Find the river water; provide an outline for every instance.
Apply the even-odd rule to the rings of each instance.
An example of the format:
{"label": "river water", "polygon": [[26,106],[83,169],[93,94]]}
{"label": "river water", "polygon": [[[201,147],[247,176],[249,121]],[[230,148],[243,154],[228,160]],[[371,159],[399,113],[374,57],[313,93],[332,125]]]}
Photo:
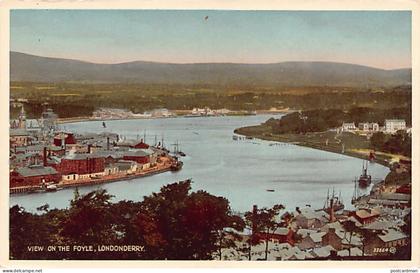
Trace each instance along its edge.
{"label": "river water", "polygon": [[[271,145],[271,141],[253,140],[232,141],[233,130],[239,127],[259,124],[271,117],[281,117],[272,115],[258,115],[256,116],[219,117],[124,120],[106,121],[107,129],[102,129],[102,122],[84,122],[65,124],[65,129],[78,133],[107,131],[117,133],[128,138],[142,137],[146,130],[146,141],[153,144],[157,134],[159,140],[163,133],[166,146],[173,148],[170,144],[180,141],[180,149],[188,155],[182,158],[185,167],[177,173],[169,172],[137,179],[79,188],[79,193],[86,193],[101,186],[114,196],[114,201],[124,200],[140,200],[146,195],[159,191],[160,187],[166,184],[190,178],[193,178],[192,190],[205,190],[212,194],[227,197],[233,210],[243,212],[251,209],[255,203],[260,207],[281,204],[285,205],[287,210],[294,210],[297,206],[301,207],[310,204],[315,208],[323,208],[328,190],[340,192],[347,209],[353,208],[350,203],[354,188],[353,179],[361,173],[362,160],[342,155],[289,144]],[[75,190],[70,188],[56,192],[15,195],[10,196],[10,206],[17,204],[34,213],[37,207],[48,203],[51,208],[63,208],[68,207]],[[386,167],[370,162],[369,171],[374,181],[383,179],[389,171]]]}

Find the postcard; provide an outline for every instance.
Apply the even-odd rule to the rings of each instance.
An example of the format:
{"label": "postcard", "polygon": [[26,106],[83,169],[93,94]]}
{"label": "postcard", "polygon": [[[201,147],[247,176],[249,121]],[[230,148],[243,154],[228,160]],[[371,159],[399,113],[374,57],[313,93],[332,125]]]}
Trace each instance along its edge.
{"label": "postcard", "polygon": [[416,123],[413,112],[415,73],[414,26],[417,6],[407,0],[399,5],[331,8],[317,6],[310,8],[273,4],[272,8],[217,6],[154,6],[149,3],[111,6],[107,3],[37,2],[7,4],[3,16],[9,47],[2,46],[3,64],[8,67],[2,93],[9,106],[4,109],[8,134],[3,151],[8,163],[8,187],[4,185],[8,262],[34,261],[70,263],[77,261],[201,261],[213,261],[226,264],[235,262],[297,266],[305,262],[339,266],[353,262],[413,266],[419,261],[413,229],[418,225],[418,190],[415,167]]}

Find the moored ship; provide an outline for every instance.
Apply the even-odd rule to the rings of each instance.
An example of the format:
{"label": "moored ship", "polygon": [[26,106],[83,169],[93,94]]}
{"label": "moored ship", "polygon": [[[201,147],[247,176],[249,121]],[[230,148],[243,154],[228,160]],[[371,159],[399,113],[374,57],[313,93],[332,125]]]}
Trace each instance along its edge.
{"label": "moored ship", "polygon": [[172,164],[171,167],[171,171],[177,171],[181,170],[183,166],[183,162],[179,160],[175,160]]}
{"label": "moored ship", "polygon": [[334,189],[331,196],[330,195],[328,190],[326,201],[324,205],[324,212],[325,210],[328,214],[332,208],[334,211],[338,211],[343,210],[345,206],[341,197],[341,193],[337,196],[335,196],[335,194]]}
{"label": "moored ship", "polygon": [[367,165],[368,165],[367,161],[365,166],[365,162],[363,162],[362,173],[359,178],[358,181],[360,187],[368,187],[371,183],[371,175],[368,175],[368,169]]}

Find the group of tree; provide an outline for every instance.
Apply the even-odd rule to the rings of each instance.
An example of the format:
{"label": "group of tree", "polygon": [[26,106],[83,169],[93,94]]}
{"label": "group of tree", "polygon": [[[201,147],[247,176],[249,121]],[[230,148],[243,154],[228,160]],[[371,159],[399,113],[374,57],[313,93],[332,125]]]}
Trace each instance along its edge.
{"label": "group of tree", "polygon": [[[233,243],[226,239],[226,227],[240,232],[244,227],[244,222],[241,217],[232,214],[228,200],[222,197],[218,197],[203,191],[191,192],[191,181],[185,181],[163,186],[159,192],[146,197],[141,202],[123,201],[115,203],[111,202],[112,196],[104,190],[98,190],[82,195],[75,191],[75,195],[68,209],[51,209],[46,205],[38,208],[39,213],[30,213],[18,206],[10,207],[10,259],[108,259],[189,260],[193,259],[202,260],[213,259],[216,254],[221,252],[221,248],[228,247]],[[29,247],[34,245],[41,246],[89,246],[112,245],[120,246],[129,245],[142,246],[144,251],[136,252],[94,251],[90,252],[80,251],[43,251],[37,252],[29,251]]]}
{"label": "group of tree", "polygon": [[[195,107],[203,107],[207,106],[213,109],[227,108],[233,110],[254,110],[269,109],[273,107],[308,110],[325,109],[340,109],[346,111],[358,105],[368,105],[380,109],[389,109],[398,107],[405,108],[411,108],[411,87],[402,88],[392,88],[383,92],[379,92],[357,88],[341,87],[282,87],[274,86],[270,87],[252,86],[199,85],[161,84],[91,84],[69,83],[30,83],[12,82],[11,98],[24,98],[28,100],[25,107],[29,117],[38,119],[43,109],[43,105],[46,101],[58,114],[61,118],[85,116],[91,116],[92,112],[101,107],[122,108],[138,113],[164,107],[173,110],[190,110]],[[16,117],[21,109],[10,107],[11,116]]]}
{"label": "group of tree", "polygon": [[377,150],[394,154],[401,154],[406,156],[411,157],[411,149],[412,141],[411,136],[409,136],[407,132],[403,130],[401,130],[391,135],[387,135],[381,132],[377,132],[373,134],[370,140],[371,147],[375,150]]}

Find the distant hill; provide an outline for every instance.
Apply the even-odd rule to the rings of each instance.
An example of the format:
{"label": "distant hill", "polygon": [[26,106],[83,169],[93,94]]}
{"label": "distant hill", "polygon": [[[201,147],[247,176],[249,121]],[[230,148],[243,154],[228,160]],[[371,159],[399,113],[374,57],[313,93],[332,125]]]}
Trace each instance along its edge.
{"label": "distant hill", "polygon": [[275,85],[279,86],[350,86],[354,87],[361,86],[390,86],[411,84],[411,69],[384,70],[365,66],[351,64],[327,62],[285,62],[269,64],[204,63],[190,64],[175,64],[137,61],[117,64],[97,64],[75,60],[44,57],[15,52],[10,52],[10,59],[11,81],[52,82],[118,83],[195,84],[219,84],[223,85],[238,84],[269,86]]}

